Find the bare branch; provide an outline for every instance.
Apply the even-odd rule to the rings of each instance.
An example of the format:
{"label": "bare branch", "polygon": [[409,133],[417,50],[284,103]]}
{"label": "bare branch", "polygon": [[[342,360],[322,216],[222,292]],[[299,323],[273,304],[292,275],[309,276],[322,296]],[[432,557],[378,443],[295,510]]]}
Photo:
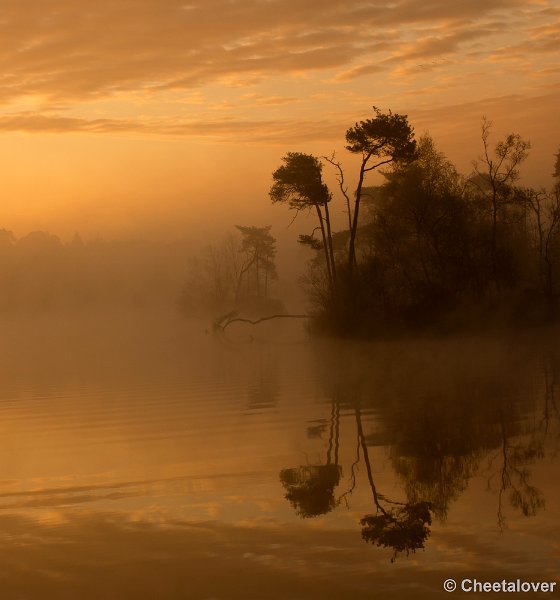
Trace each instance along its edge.
{"label": "bare branch", "polygon": [[347,192],[347,188],[344,183],[344,174],[341,163],[335,159],[335,153],[334,150],[330,158],[326,156],[320,157],[336,168],[338,172],[337,179],[338,184],[341,191],[345,199],[347,208],[347,212],[349,224],[349,229],[351,229],[352,225],[351,202]]}
{"label": "bare branch", "polygon": [[277,314],[254,320],[238,317],[231,314],[232,318],[227,318],[231,316],[226,314],[226,318],[222,318],[214,323],[214,330],[221,330],[223,333],[229,325],[235,322],[241,322],[253,325],[269,320],[281,318],[293,318],[297,319],[310,318],[313,316],[306,314]]}

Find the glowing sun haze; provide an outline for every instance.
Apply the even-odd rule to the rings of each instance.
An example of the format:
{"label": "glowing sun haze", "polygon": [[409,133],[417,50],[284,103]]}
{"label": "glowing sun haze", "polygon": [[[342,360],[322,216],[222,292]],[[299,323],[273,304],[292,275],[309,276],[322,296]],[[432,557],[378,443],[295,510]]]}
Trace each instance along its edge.
{"label": "glowing sun haze", "polygon": [[21,233],[41,228],[63,235],[74,231],[122,233],[147,228],[175,233],[207,223],[268,222],[273,212],[267,196],[271,173],[287,150],[326,154],[335,150],[350,169],[353,163],[343,150],[344,132],[356,121],[371,116],[371,105],[407,114],[417,133],[429,130],[439,146],[465,173],[480,152],[480,119],[484,115],[493,120],[496,139],[513,129],[532,141],[533,151],[522,171],[526,183],[548,185],[560,138],[560,0],[405,0],[361,2],[322,0],[101,0],[3,0],[0,15],[0,152],[2,156],[3,197],[0,226]]}

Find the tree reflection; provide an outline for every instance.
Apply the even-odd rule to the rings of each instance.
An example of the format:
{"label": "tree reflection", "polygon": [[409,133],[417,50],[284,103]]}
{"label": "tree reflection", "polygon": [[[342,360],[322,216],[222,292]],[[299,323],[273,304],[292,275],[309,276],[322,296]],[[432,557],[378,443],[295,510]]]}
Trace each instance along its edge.
{"label": "tree reflection", "polygon": [[[280,479],[287,492],[285,498],[290,501],[297,514],[303,518],[315,517],[332,511],[337,505],[334,495],[334,490],[338,486],[342,473],[341,468],[338,464],[339,442],[340,405],[336,396],[334,396],[331,405],[330,432],[326,460],[326,464],[314,465],[304,465],[299,467],[283,469],[280,473]],[[320,429],[312,428],[312,435],[316,436]]]}
{"label": "tree reflection", "polygon": [[516,440],[516,432],[503,412],[500,425],[501,443],[499,450],[501,465],[497,473],[493,473],[489,479],[489,487],[496,476],[499,480],[497,518],[499,529],[503,530],[506,525],[506,520],[504,508],[504,498],[508,497],[511,506],[526,517],[531,517],[536,515],[539,509],[544,508],[545,502],[542,492],[530,482],[531,471],[528,467],[544,457],[543,439],[535,429],[528,438],[519,436]]}
{"label": "tree reflection", "polygon": [[390,427],[393,432],[390,453],[394,470],[403,482],[406,495],[410,502],[429,501],[435,516],[442,521],[446,519],[450,505],[466,488],[470,479],[477,471],[480,459],[486,449],[492,446],[492,425],[482,427],[476,423],[481,414],[474,412],[467,402],[463,402],[446,406],[447,398],[430,394],[410,408],[405,417],[391,417]]}
{"label": "tree reflection", "polygon": [[[392,563],[403,552],[410,553],[422,548],[429,536],[432,519],[430,502],[421,501],[405,503],[393,501],[378,493],[374,480],[366,437],[363,429],[361,408],[357,401],[354,408],[357,436],[357,456],[351,468],[351,487],[336,500],[333,492],[339,484],[342,473],[339,463],[340,398],[338,394],[333,397],[331,408],[330,431],[326,464],[322,465],[307,465],[294,468],[283,469],[280,473],[280,480],[287,491],[285,498],[290,501],[299,516],[303,518],[315,517],[332,511],[353,492],[356,485],[356,468],[363,458],[375,508],[375,514],[367,514],[360,520],[362,537],[366,542],[393,549]],[[307,432],[314,437],[323,429],[319,426],[314,426]]]}
{"label": "tree reflection", "polygon": [[366,515],[360,522],[362,526],[362,538],[366,541],[380,546],[393,548],[394,552],[390,562],[396,561],[398,553],[406,552],[407,556],[418,549],[424,548],[425,543],[430,534],[429,526],[432,521],[429,502],[419,502],[412,504],[406,504],[393,508],[388,511],[382,509],[381,514],[373,515]]}
{"label": "tree reflection", "polygon": [[556,400],[555,391],[559,386],[558,376],[560,357],[556,346],[550,344],[545,353],[543,363],[544,395],[544,403],[542,419],[542,424],[545,433],[549,433],[549,428],[550,422],[553,417],[560,418],[560,414]]}
{"label": "tree reflection", "polygon": [[504,503],[507,499],[512,507],[525,517],[534,516],[544,505],[544,498],[541,491],[531,484],[531,466],[544,457],[545,420],[542,424],[527,420],[517,403],[517,397],[509,387],[486,383],[482,398],[492,398],[493,402],[483,405],[458,396],[449,407],[445,398],[429,397],[424,405],[431,404],[432,412],[424,411],[420,403],[419,410],[394,423],[393,443],[390,450],[394,469],[403,481],[408,502],[429,502],[435,517],[442,521],[446,519],[451,503],[461,495],[473,477],[489,468],[488,487],[496,492],[498,525],[501,530],[505,525]]}
{"label": "tree reflection", "polygon": [[339,483],[341,475],[341,468],[337,465],[328,463],[324,465],[309,465],[285,469],[280,472],[280,479],[287,492],[285,496],[290,502],[299,516],[304,518],[315,517],[332,511],[335,507],[334,489]]}
{"label": "tree reflection", "polygon": [[[330,430],[326,464],[316,464],[281,470],[280,476],[287,497],[300,517],[315,517],[333,511],[341,504],[349,506],[356,489],[367,481],[372,497],[371,510],[359,520],[363,540],[378,547],[392,549],[392,561],[426,547],[434,518],[444,522],[452,505],[476,477],[488,480],[498,505],[498,525],[501,530],[505,525],[505,508],[509,505],[519,516],[535,516],[545,505],[544,495],[531,481],[532,467],[549,453],[553,435],[558,433],[558,410],[555,394],[558,387],[558,347],[553,340],[550,347],[536,354],[532,348],[510,351],[509,347],[493,346],[483,355],[476,346],[466,361],[462,346],[449,359],[445,343],[432,347],[433,355],[426,358],[415,352],[402,358],[400,345],[396,346],[394,354],[381,355],[385,363],[366,354],[340,353],[322,364],[331,410],[329,430],[327,419],[313,421],[308,428],[308,438],[323,438]],[[372,463],[378,455],[374,447],[383,448],[402,487],[404,498],[381,493]],[[344,436],[339,436],[341,407],[345,418],[352,418],[351,431],[343,421]],[[341,482],[343,460],[349,465],[347,482]],[[355,449],[339,447],[345,443],[355,445]]]}
{"label": "tree reflection", "polygon": [[406,552],[407,556],[418,549],[422,549],[430,533],[429,526],[432,522],[430,502],[421,501],[412,503],[399,503],[386,499],[377,492],[373,477],[368,449],[363,429],[360,406],[357,405],[355,411],[357,430],[364,458],[368,478],[376,510],[376,515],[365,515],[360,522],[362,526],[362,538],[367,542],[385,547],[390,547],[394,550],[391,562],[395,561],[399,553]]}
{"label": "tree reflection", "polygon": [[253,411],[273,408],[277,405],[279,394],[279,387],[276,367],[272,358],[267,354],[259,353],[259,364],[254,373],[251,381],[247,388],[247,409]]}

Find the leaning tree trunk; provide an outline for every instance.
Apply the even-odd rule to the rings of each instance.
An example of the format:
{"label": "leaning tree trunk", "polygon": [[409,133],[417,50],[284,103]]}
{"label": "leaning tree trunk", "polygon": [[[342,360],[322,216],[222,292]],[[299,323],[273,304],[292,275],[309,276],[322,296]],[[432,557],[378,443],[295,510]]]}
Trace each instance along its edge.
{"label": "leaning tree trunk", "polygon": [[329,210],[327,202],[325,204],[325,217],[327,233],[328,251],[328,255],[327,259],[330,260],[331,269],[333,286],[333,291],[336,292],[337,282],[336,271],[336,267],[333,248],[331,227]]}
{"label": "leaning tree trunk", "polygon": [[325,254],[327,268],[327,272],[329,284],[329,290],[332,294],[333,288],[333,273],[332,273],[327,240],[323,216],[319,205],[315,204],[316,209],[320,225],[324,250]]}

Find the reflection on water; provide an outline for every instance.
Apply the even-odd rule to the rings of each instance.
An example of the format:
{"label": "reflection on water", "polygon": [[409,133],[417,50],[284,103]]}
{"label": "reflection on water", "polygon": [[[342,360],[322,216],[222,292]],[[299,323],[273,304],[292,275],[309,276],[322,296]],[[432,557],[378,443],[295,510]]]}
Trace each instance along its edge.
{"label": "reflection on water", "polygon": [[97,318],[22,319],[3,323],[0,353],[0,550],[5,558],[0,574],[4,598],[371,598],[380,593],[390,598],[434,598],[446,578],[555,580],[558,574],[560,493],[557,458],[559,423],[557,399],[560,349],[554,335],[517,336],[510,339],[472,339],[359,344],[306,341],[300,326],[272,325],[250,331],[256,342],[248,344],[246,330],[233,331],[225,342],[204,333],[206,326],[142,314]]}

